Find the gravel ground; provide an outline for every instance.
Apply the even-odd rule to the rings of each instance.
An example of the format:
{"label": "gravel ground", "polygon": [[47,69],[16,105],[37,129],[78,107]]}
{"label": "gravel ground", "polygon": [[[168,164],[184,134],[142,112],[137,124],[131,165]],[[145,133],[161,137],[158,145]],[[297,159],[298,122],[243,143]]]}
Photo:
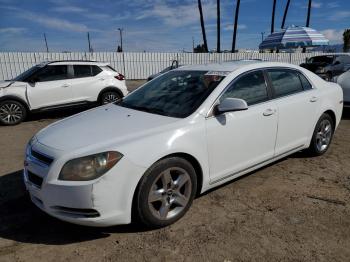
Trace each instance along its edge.
{"label": "gravel ground", "polygon": [[[108,228],[92,228],[77,226],[62,222],[50,217],[39,210],[31,203],[25,193],[21,177],[24,147],[32,135],[45,126],[63,117],[79,112],[79,110],[69,110],[59,113],[50,113],[34,116],[26,122],[14,127],[0,127],[0,261],[168,261],[350,261],[350,110],[346,111],[329,150],[323,157],[309,158],[302,153],[298,153],[218,188],[197,198],[187,215],[174,225],[158,230],[148,230],[138,225],[119,226]],[[134,81],[128,83],[133,89],[141,83]]]}

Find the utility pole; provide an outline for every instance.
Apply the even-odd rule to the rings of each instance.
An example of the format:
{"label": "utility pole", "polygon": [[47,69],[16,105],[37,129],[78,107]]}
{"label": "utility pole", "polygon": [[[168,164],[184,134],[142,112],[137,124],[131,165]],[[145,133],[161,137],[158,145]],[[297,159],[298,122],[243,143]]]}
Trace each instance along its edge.
{"label": "utility pole", "polygon": [[234,27],[233,36],[232,47],[231,52],[233,53],[235,52],[236,44],[237,27],[238,23],[239,10],[240,4],[240,0],[237,0],[236,5],[235,16]]}
{"label": "utility pole", "polygon": [[87,32],[88,45],[88,49],[90,53],[92,50],[91,45],[89,32]]}
{"label": "utility pole", "polygon": [[261,32],[261,42],[263,42],[264,38],[264,36],[265,32]]}
{"label": "utility pole", "polygon": [[220,45],[221,46],[220,40],[221,36],[220,37],[221,32],[221,28],[219,27],[221,27],[220,14],[220,0],[217,0],[217,53],[220,53],[221,51]]}
{"label": "utility pole", "polygon": [[283,18],[281,26],[281,30],[282,29],[284,28],[287,15],[290,3],[290,0],[287,0],[286,6],[284,12]]}
{"label": "utility pole", "polygon": [[48,53],[49,52],[47,40],[45,32],[44,34],[44,39],[46,47],[46,52]]}
{"label": "utility pole", "polygon": [[276,4],[276,0],[273,0],[273,6],[272,13],[271,28],[271,35],[274,31],[274,27],[275,15]]}
{"label": "utility pole", "polygon": [[122,32],[125,30],[122,28],[118,28],[120,35],[120,42],[121,52],[123,52],[123,43]]}

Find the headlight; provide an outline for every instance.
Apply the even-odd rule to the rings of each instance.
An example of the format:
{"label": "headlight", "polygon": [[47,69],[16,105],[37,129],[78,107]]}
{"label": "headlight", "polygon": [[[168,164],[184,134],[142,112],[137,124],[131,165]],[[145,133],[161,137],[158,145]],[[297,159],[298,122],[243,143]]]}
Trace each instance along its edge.
{"label": "headlight", "polygon": [[74,159],[67,162],[63,167],[61,171],[59,176],[59,180],[76,181],[87,181],[95,179],[100,177],[112,168],[123,156],[120,152],[106,152]]}

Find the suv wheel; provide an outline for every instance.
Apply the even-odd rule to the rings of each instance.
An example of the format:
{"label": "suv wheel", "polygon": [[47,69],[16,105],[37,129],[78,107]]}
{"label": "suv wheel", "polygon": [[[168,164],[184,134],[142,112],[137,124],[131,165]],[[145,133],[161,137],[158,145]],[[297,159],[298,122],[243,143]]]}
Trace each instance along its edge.
{"label": "suv wheel", "polygon": [[27,111],[25,107],[22,103],[13,100],[10,100],[6,101],[0,102],[0,123],[4,125],[14,125],[18,124],[24,120],[27,114]]}
{"label": "suv wheel", "polygon": [[158,162],[149,169],[143,177],[139,185],[136,197],[136,210],[138,217],[142,223],[150,227],[157,228],[169,225],[180,219],[187,211],[191,205],[194,197],[196,193],[197,185],[196,173],[192,165],[187,161],[181,158],[175,157],[171,157]]}
{"label": "suv wheel", "polygon": [[309,149],[308,149],[310,154],[314,156],[319,156],[325,153],[328,149],[333,137],[334,129],[334,125],[332,118],[326,113],[321,116],[316,125],[311,142]]}
{"label": "suv wheel", "polygon": [[101,96],[101,104],[104,105],[109,103],[113,103],[116,102],[122,98],[118,92],[112,91],[106,91],[108,92],[104,92]]}

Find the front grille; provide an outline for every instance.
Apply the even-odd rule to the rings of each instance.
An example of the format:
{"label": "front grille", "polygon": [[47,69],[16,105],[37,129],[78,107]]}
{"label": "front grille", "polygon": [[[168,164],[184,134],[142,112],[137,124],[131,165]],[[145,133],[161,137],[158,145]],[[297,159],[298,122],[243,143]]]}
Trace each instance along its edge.
{"label": "front grille", "polygon": [[33,184],[40,188],[41,188],[43,182],[43,178],[42,178],[28,170],[27,173],[28,180]]}
{"label": "front grille", "polygon": [[59,206],[50,207],[55,210],[62,215],[66,216],[77,217],[83,217],[90,218],[99,217],[100,215],[98,211],[93,209],[86,209],[74,208]]}
{"label": "front grille", "polygon": [[31,153],[31,155],[38,160],[43,163],[47,165],[50,165],[53,161],[53,159],[38,152],[33,150],[32,148]]}

